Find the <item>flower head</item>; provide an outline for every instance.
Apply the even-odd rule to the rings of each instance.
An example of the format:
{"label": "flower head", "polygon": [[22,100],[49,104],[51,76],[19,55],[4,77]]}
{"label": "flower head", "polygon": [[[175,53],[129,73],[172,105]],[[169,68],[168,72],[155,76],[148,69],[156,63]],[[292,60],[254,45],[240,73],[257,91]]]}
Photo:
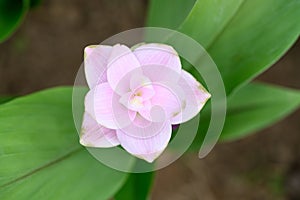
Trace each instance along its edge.
{"label": "flower head", "polygon": [[198,114],[206,102],[211,96],[198,81],[190,74],[182,69],[180,59],[176,51],[170,46],[156,43],[138,45],[131,49],[124,45],[119,44],[112,46],[99,45],[86,47],[84,64],[86,77],[90,89],[85,98],[85,111],[82,126],[82,130],[80,138],[80,143],[85,146],[92,147],[111,147],[121,145],[128,153],[152,163],[164,150],[167,146],[170,140],[172,131],[172,125],[181,124],[191,119]]}

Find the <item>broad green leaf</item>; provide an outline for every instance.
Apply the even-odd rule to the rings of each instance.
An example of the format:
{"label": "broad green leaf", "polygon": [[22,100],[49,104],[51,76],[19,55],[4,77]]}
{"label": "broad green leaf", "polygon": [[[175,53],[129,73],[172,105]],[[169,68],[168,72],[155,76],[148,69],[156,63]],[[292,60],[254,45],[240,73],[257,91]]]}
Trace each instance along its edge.
{"label": "broad green leaf", "polygon": [[300,1],[298,0],[270,0],[247,0],[241,7],[235,16],[215,41],[211,45],[208,50],[218,66],[223,77],[227,91],[229,93],[244,83],[250,80],[264,71],[277,61],[291,46],[298,38],[300,31],[300,25],[299,21],[300,17]]}
{"label": "broad green leaf", "polygon": [[232,95],[228,100],[228,107],[226,120],[224,128],[221,136],[221,140],[232,140],[241,138],[255,132],[268,126],[283,118],[300,107],[300,91],[290,89],[286,88],[273,86],[260,83],[251,83]]}
{"label": "broad green leaf", "polygon": [[[210,54],[217,65],[220,71],[225,83],[227,93],[230,93],[268,68],[284,54],[298,38],[300,31],[300,25],[299,21],[300,17],[300,0],[262,0],[197,0],[190,13],[178,28],[178,30],[192,37],[204,46]],[[148,26],[159,24],[159,20],[164,20],[160,13],[165,13],[164,1],[156,1],[156,6],[151,8],[150,13],[155,13],[161,18],[154,18],[152,14],[149,15]],[[186,1],[180,1],[182,7]],[[163,24],[164,27],[168,27]]]}
{"label": "broad green leaf", "polygon": [[189,15],[181,25],[178,30],[184,33],[197,40],[204,48],[208,48],[212,43],[222,32],[230,21],[235,15],[238,11],[242,4],[244,0],[218,0],[214,1],[208,0],[198,0],[195,4]]}
{"label": "broad green leaf", "polygon": [[11,35],[20,24],[29,8],[29,4],[30,4],[29,0],[1,0],[0,3],[0,42],[4,41],[7,38]]}
{"label": "broad green leaf", "polygon": [[194,4],[196,0],[151,0],[149,4],[148,14],[147,21],[148,26],[164,27],[167,28],[175,29],[179,26],[189,13]]}
{"label": "broad green leaf", "polygon": [[116,194],[115,199],[116,200],[147,200],[152,184],[153,180],[154,172],[149,172],[147,173],[142,173],[130,174],[130,175],[125,184],[120,191]]}
{"label": "broad green leaf", "polygon": [[101,199],[105,200],[112,196],[121,186],[127,178],[126,174],[118,172],[103,165],[94,159],[84,148],[79,145],[77,133],[73,122],[72,111],[72,103],[71,99],[72,91],[72,87],[63,87],[43,91],[13,100],[0,106],[0,133],[1,137],[0,144],[0,200],[6,200],[15,199],[19,200],[62,199]]}
{"label": "broad green leaf", "polygon": [[[228,98],[227,113],[225,124],[221,136],[220,141],[226,141],[239,139],[256,132],[267,127],[291,113],[300,107],[300,91],[290,89],[281,87],[268,85],[263,83],[250,83],[239,90]],[[191,151],[199,150],[201,145],[210,121],[210,105],[208,104],[201,112],[199,131],[190,149]]]}

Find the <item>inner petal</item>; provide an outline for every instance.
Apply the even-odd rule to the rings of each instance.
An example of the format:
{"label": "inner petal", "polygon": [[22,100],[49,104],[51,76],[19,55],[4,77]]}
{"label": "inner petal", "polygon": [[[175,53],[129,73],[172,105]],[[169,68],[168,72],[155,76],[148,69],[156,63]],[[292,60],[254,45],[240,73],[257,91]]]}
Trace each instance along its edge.
{"label": "inner petal", "polygon": [[[164,114],[166,119],[170,119],[175,114],[173,113],[177,113],[181,111],[182,101],[182,97],[180,91],[174,86],[155,84],[154,83],[153,88],[155,92],[154,96],[150,98],[150,105],[148,108],[142,109],[139,113],[144,117],[149,120],[154,121],[159,121],[161,120],[157,117],[161,115],[159,114],[153,114],[157,112]],[[154,111],[153,109],[154,106]],[[153,118],[158,118],[156,119]]]}
{"label": "inner petal", "polygon": [[148,107],[149,103],[149,101],[155,94],[155,92],[152,86],[150,85],[148,85],[137,89],[134,91],[128,92],[121,96],[120,100],[118,101],[122,104],[127,108],[134,111],[139,111]]}
{"label": "inner petal", "polygon": [[147,77],[145,76],[141,73],[135,73],[131,76],[130,81],[130,87],[131,91],[134,91],[141,87],[149,85],[151,85],[151,80]]}
{"label": "inner petal", "polygon": [[142,87],[141,87],[137,89],[134,91],[134,95],[138,97],[142,97],[143,101],[143,102],[150,99],[154,96],[155,92],[153,87],[151,86],[153,85],[147,85]]}
{"label": "inner petal", "polygon": [[144,107],[144,101],[142,97],[137,95],[136,94],[132,92],[129,92],[123,95],[122,96],[119,101],[122,104],[127,108],[134,111],[138,111]]}

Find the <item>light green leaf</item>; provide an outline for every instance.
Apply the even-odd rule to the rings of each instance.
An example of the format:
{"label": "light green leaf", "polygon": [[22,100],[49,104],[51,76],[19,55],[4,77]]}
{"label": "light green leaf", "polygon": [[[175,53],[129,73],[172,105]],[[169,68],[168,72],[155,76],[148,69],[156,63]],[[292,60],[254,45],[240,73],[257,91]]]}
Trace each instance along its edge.
{"label": "light green leaf", "polygon": [[262,129],[283,118],[300,107],[300,91],[293,90],[286,88],[273,86],[260,83],[252,83],[244,87],[234,94],[228,99],[228,107],[226,120],[224,128],[221,137],[221,141],[228,140],[232,140],[241,138]]}
{"label": "light green leaf", "polygon": [[115,199],[116,200],[147,200],[152,184],[153,180],[154,172],[147,172],[149,173],[132,174],[130,175],[125,184],[120,191],[116,194]]}
{"label": "light green leaf", "polygon": [[[217,65],[223,78],[226,88],[228,94],[264,71],[280,58],[291,46],[298,38],[300,31],[300,25],[299,21],[300,17],[300,0],[263,0],[201,0],[197,0],[188,16],[178,28],[178,30],[192,37],[205,47],[210,54]],[[150,13],[154,13],[161,18],[153,18],[154,14],[149,15],[148,25],[151,26],[161,20],[166,20],[159,14],[165,12],[165,7],[162,6],[164,1],[156,1],[156,6],[151,8]],[[185,1],[180,1],[181,5],[185,5]]]}
{"label": "light green leaf", "polygon": [[13,100],[0,106],[0,133],[1,137],[0,144],[0,194],[1,200],[25,200],[29,199],[33,200],[72,199],[101,199],[105,200],[112,196],[121,186],[125,181],[128,175],[118,172],[103,165],[94,159],[84,148],[79,145],[77,133],[73,122],[72,111],[72,87],[65,87],[47,90]]}
{"label": "light green leaf", "polygon": [[20,24],[22,21],[29,8],[29,4],[30,4],[29,0],[1,0],[0,3],[0,42],[2,42],[10,36]]}

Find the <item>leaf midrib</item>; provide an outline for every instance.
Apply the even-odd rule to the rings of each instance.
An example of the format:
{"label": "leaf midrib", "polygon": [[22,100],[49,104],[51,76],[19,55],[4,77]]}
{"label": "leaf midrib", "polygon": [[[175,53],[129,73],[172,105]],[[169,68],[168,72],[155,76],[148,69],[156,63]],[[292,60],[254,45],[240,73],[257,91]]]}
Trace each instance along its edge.
{"label": "leaf midrib", "polygon": [[207,47],[207,51],[210,52],[210,50],[219,37],[222,35],[232,22],[233,20],[237,15],[240,11],[242,6],[245,4],[245,0],[242,0],[242,1],[238,7],[237,8],[233,15],[231,16],[225,24],[223,28],[218,32],[211,42]]}
{"label": "leaf midrib", "polygon": [[64,155],[57,158],[41,166],[36,168],[29,172],[8,182],[1,185],[0,184],[0,189],[4,189],[3,188],[11,185],[15,183],[30,177],[31,176],[37,173],[42,170],[52,166],[61,162],[77,153],[83,149],[82,147],[78,147],[73,150],[69,152]]}

